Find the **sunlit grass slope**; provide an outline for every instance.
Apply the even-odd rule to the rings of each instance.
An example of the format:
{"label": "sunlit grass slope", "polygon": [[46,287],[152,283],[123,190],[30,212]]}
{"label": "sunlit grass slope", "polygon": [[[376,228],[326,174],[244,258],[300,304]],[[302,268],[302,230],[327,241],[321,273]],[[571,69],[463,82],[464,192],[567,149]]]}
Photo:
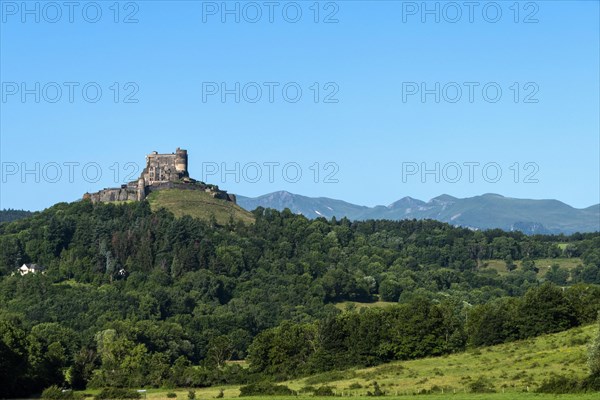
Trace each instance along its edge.
{"label": "sunlit grass slope", "polygon": [[225,224],[229,222],[232,217],[234,221],[241,221],[245,223],[250,223],[254,222],[254,218],[252,214],[231,202],[215,198],[209,193],[201,191],[171,189],[154,192],[149,195],[147,199],[150,204],[153,211],[164,208],[171,212],[177,217],[185,215],[205,220],[210,220],[213,215],[219,224]]}
{"label": "sunlit grass slope", "polygon": [[550,335],[545,335],[537,338],[468,351],[463,353],[440,357],[391,363],[371,368],[326,373],[285,383],[292,389],[298,390],[308,385],[317,386],[325,384],[336,388],[336,392],[342,392],[349,395],[363,395],[372,388],[373,381],[377,381],[382,389],[392,395],[412,394],[426,391],[450,393],[462,393],[469,391],[471,383],[481,377],[486,378],[496,391],[509,393],[533,391],[545,380],[553,374],[582,378],[587,375],[587,344],[596,332],[595,326],[588,326]]}

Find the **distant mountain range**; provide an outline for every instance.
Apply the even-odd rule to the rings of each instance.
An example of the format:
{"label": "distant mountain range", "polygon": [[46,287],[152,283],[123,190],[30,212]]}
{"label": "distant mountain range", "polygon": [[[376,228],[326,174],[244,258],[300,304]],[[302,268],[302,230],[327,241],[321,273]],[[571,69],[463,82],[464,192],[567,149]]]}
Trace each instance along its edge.
{"label": "distant mountain range", "polygon": [[447,195],[438,196],[427,202],[409,197],[405,197],[387,206],[366,207],[339,200],[322,197],[314,198],[294,194],[284,191],[280,191],[253,198],[237,195],[237,203],[247,210],[253,210],[259,206],[281,210],[289,208],[292,212],[302,214],[310,218],[324,217],[329,219],[334,216],[337,218],[346,217],[353,220],[380,219],[400,220],[405,219],[433,219],[454,225],[478,229],[498,228],[509,231],[518,230],[528,234],[535,234],[589,232],[600,231],[600,204],[582,209],[577,209],[557,200],[539,200],[508,198],[497,194],[488,194],[462,199]]}
{"label": "distant mountain range", "polygon": [[[290,193],[285,191],[280,191],[253,198],[237,195],[237,204],[249,212],[260,206],[280,210],[287,208],[295,213],[304,215],[310,218],[324,217],[328,219],[334,216],[338,218],[346,217],[352,220],[383,219],[395,220],[408,219],[432,219],[458,226],[476,229],[487,229],[498,228],[508,231],[517,230],[529,234],[550,234],[600,231],[600,204],[582,209],[577,209],[556,200],[539,200],[508,198],[497,194],[489,194],[461,199],[446,194],[433,198],[427,202],[409,197],[405,197],[387,206],[367,207],[325,197],[313,198]],[[0,222],[8,222],[27,217],[33,214],[28,210],[0,210]]]}

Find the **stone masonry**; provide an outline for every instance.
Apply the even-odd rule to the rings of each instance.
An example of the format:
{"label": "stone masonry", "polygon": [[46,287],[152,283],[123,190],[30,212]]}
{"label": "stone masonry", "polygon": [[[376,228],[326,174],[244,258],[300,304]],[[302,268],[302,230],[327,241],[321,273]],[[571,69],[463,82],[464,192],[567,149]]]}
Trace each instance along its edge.
{"label": "stone masonry", "polygon": [[123,185],[119,188],[106,188],[95,193],[85,193],[83,199],[90,199],[93,203],[100,202],[133,201],[143,201],[150,192],[168,189],[200,190],[210,193],[213,197],[229,201],[236,202],[235,195],[220,190],[217,186],[204,184],[189,177],[188,166],[188,157],[187,150],[177,148],[175,153],[167,154],[159,154],[155,151],[146,156],[146,166],[137,181],[133,181]]}

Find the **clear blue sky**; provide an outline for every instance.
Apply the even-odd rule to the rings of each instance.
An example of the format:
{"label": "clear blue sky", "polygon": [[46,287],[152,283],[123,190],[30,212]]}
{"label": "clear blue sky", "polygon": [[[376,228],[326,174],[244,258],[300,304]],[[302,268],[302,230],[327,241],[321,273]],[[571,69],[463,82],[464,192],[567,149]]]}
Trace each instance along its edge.
{"label": "clear blue sky", "polygon": [[[80,2],[71,10],[61,2],[26,2],[30,13],[18,2],[1,1],[1,158],[3,170],[0,208],[42,209],[60,201],[74,201],[85,192],[115,186],[116,162],[121,182],[129,171],[126,162],[144,166],[144,155],[152,151],[171,152],[179,146],[189,151],[190,174],[234,193],[254,196],[282,189],[309,196],[327,196],[365,205],[388,204],[406,195],[426,200],[443,193],[463,197],[492,192],[520,198],[555,198],[579,208],[599,203],[600,182],[599,71],[599,10],[598,1],[552,1],[530,2],[478,2],[473,11],[460,2],[427,2],[428,10],[438,7],[439,15],[422,13],[422,2],[366,1],[320,2],[317,16],[313,1],[278,2],[271,10],[266,2],[238,2],[239,15],[223,13],[223,2],[179,1],[120,2],[118,16],[113,1],[99,1],[101,17],[91,2]],[[231,169],[240,164],[239,183],[233,174],[202,176],[206,169],[225,164]],[[402,174],[422,162],[430,170],[439,162],[440,177]],[[223,83],[234,92],[238,81],[240,102],[235,103],[235,94],[210,94]],[[283,164],[300,166],[303,176],[294,183],[295,167],[288,168],[287,182],[282,175]],[[439,81],[439,104],[433,93],[421,98],[421,82],[431,91]],[[22,167],[35,170],[39,162],[40,183],[33,172],[21,177]],[[470,182],[466,162],[479,163]],[[96,183],[91,165],[101,166],[102,178]],[[270,183],[266,163],[278,163]],[[100,87],[103,95],[94,104],[95,87]],[[335,182],[323,182],[336,167]],[[261,166],[263,177],[255,180],[256,164]],[[293,104],[296,87],[302,89],[302,96]],[[256,86],[262,87],[262,96],[256,103]],[[88,175],[82,178],[82,167],[89,162]],[[456,182],[456,165],[461,167],[462,177]],[[69,162],[74,170],[73,182],[69,182]],[[503,176],[493,183],[498,166]],[[493,103],[497,86],[503,94]],[[482,166],[493,165],[484,178]],[[86,99],[82,87],[91,82]],[[457,85],[463,94],[455,103]],[[321,172],[315,184],[316,161]],[[269,98],[269,84],[274,89],[272,103]],[[521,172],[515,182],[515,162]],[[473,102],[469,98],[469,84],[473,87]],[[73,89],[73,102],[69,98],[69,84]],[[286,98],[281,89],[289,82]],[[120,87],[115,104],[115,83]],[[55,178],[58,165],[63,176]],[[226,5],[235,11],[236,1]],[[296,3],[303,14],[298,19]],[[487,98],[481,91],[487,83]]]}

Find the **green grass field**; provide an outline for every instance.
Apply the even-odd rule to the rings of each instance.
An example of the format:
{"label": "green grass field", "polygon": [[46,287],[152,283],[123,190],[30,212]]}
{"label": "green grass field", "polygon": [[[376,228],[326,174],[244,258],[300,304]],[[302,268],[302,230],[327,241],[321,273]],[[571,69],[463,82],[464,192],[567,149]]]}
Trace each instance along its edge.
{"label": "green grass field", "polygon": [[[577,257],[570,258],[547,258],[534,260],[537,268],[539,269],[538,276],[543,277],[553,264],[557,264],[563,268],[570,270],[583,263],[581,259]],[[509,273],[504,260],[494,259],[484,261],[484,268],[492,269],[496,271],[501,275],[505,275]],[[514,262],[518,269],[521,268],[521,261],[516,261]]]}
{"label": "green grass field", "polygon": [[373,302],[365,302],[345,301],[339,302],[335,304],[336,308],[337,308],[343,311],[354,308],[357,309],[366,308],[387,307],[399,304],[396,302],[390,302],[378,300]]}
{"label": "green grass field", "polygon": [[[426,400],[445,400],[449,399],[460,400],[554,400],[558,399],[563,400],[598,400],[598,394],[577,394],[563,395],[528,393],[524,393],[493,393],[479,394],[467,393],[433,394],[425,395]],[[333,397],[324,397],[300,395],[291,397],[277,396],[261,396],[243,397],[252,400],[260,400],[264,399],[273,400],[331,400]],[[154,400],[169,400],[166,396],[167,391],[149,391],[146,398]],[[205,400],[214,398],[219,391],[215,391],[214,393],[202,391],[196,391],[196,400]],[[187,400],[187,390],[174,390],[173,392],[177,394],[177,399],[183,400]],[[357,400],[370,400],[374,397],[361,396],[351,397]],[[385,399],[391,399],[398,398],[403,399],[407,396],[392,396],[384,396]],[[225,397],[231,397],[229,392],[226,388],[225,393]],[[424,396],[419,396],[418,399]]]}
{"label": "green grass field", "polygon": [[232,218],[236,221],[241,221],[245,223],[254,223],[254,217],[251,213],[243,209],[234,203],[212,197],[209,193],[201,191],[171,189],[151,193],[147,198],[153,211],[164,208],[172,212],[177,218],[186,215],[208,221],[213,215],[218,223],[224,225]]}
{"label": "green grass field", "polygon": [[[578,395],[550,395],[533,393],[540,383],[554,374],[583,379],[587,374],[587,345],[593,336],[598,335],[596,324],[532,339],[472,350],[462,353],[440,357],[389,363],[370,368],[355,368],[343,371],[333,371],[281,383],[296,391],[300,391],[307,386],[318,387],[325,385],[333,387],[337,395],[345,397],[366,398],[367,391],[372,390],[374,381],[378,382],[388,398],[410,396],[427,390],[432,393],[425,395],[427,399],[496,399],[500,400],[525,399],[600,399],[600,394]],[[225,398],[239,397],[239,385],[195,389],[197,399],[213,399],[223,389]],[[480,377],[485,377],[497,393],[482,394],[470,393],[469,384]],[[148,399],[165,399],[169,391],[174,391],[179,399],[187,399],[188,389],[167,390],[163,389],[151,389],[145,394]],[[300,400],[306,398],[316,399],[316,397],[302,395],[293,398]],[[282,396],[264,396],[272,400]],[[85,393],[94,394],[93,390]]]}

